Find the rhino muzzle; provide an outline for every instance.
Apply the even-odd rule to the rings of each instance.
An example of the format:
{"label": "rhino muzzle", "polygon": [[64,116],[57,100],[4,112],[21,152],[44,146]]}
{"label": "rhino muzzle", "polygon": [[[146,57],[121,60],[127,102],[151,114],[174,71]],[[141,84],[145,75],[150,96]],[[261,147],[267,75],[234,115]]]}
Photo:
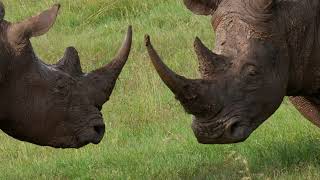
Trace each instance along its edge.
{"label": "rhino muzzle", "polygon": [[193,118],[192,126],[191,126],[194,133],[199,143],[206,144],[225,144],[242,142],[248,138],[251,133],[254,129],[253,130],[249,125],[242,122],[248,122],[246,121],[241,120],[238,118],[234,118],[224,122],[222,121],[214,121],[210,123],[209,121],[208,123],[200,122],[197,118]]}

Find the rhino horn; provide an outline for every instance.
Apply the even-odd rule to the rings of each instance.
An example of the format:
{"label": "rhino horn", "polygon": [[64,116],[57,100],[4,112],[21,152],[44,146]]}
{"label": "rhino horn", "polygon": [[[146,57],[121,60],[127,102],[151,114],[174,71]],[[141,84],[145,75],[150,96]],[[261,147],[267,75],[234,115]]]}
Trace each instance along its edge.
{"label": "rhino horn", "polygon": [[82,69],[80,63],[80,59],[77,50],[73,47],[68,47],[65,52],[64,55],[64,56],[56,65],[57,68],[71,75],[76,76],[83,74]]}
{"label": "rhino horn", "polygon": [[0,0],[0,20],[4,20],[3,19],[5,15],[5,8],[2,2]]}
{"label": "rhino horn", "polygon": [[163,63],[163,62],[156,51],[153,47],[151,43],[150,38],[147,34],[145,38],[146,47],[152,63],[158,73],[160,77],[169,88],[176,96],[176,98],[182,102],[189,99],[193,98],[197,96],[196,89],[198,89],[199,83],[200,80],[196,80],[188,79],[184,77],[177,74],[170,69],[169,69],[167,65]]}
{"label": "rhino horn", "polygon": [[219,68],[224,66],[225,65],[225,61],[224,57],[221,56],[214,53],[203,44],[201,40],[197,37],[196,38],[194,42],[194,48],[198,58],[199,64],[199,70],[202,76],[204,77],[208,77],[212,76],[215,71]]}
{"label": "rhino horn", "polygon": [[117,54],[110,63],[98,69],[91,72],[87,75],[87,79],[88,78],[94,82],[96,87],[103,90],[106,94],[107,98],[108,97],[110,96],[115,85],[116,81],[128,59],[131,48],[132,40],[132,28],[133,27],[129,26],[126,36],[124,40],[120,49],[119,49]]}

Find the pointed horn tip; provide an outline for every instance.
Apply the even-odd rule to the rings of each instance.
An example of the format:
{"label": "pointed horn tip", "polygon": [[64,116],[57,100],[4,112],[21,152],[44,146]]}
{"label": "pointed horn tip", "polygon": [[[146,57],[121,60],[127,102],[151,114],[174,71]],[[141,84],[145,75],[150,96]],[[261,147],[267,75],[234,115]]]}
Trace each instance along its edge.
{"label": "pointed horn tip", "polygon": [[133,31],[132,33],[133,29],[132,31],[132,25],[129,25],[127,31],[126,39],[127,38],[129,37],[131,41],[132,38],[132,35]]}
{"label": "pointed horn tip", "polygon": [[55,3],[57,4],[54,4],[52,8],[54,8],[58,11],[61,7],[61,4],[59,3]]}
{"label": "pointed horn tip", "polygon": [[131,46],[132,40],[132,32],[133,34],[132,30],[132,26],[130,25],[129,24],[127,31],[127,32],[124,39],[123,43],[123,47],[124,45],[129,43],[130,47]]}
{"label": "pointed horn tip", "polygon": [[194,41],[194,45],[195,47],[202,46],[204,45],[200,39],[199,37],[196,37]]}
{"label": "pointed horn tip", "polygon": [[151,42],[150,37],[147,33],[144,38],[145,40],[145,44],[147,47],[151,45]]}
{"label": "pointed horn tip", "polygon": [[2,20],[4,18],[5,14],[5,8],[4,4],[0,1],[0,20]]}
{"label": "pointed horn tip", "polygon": [[69,46],[71,47],[67,47],[65,51],[65,54],[67,54],[70,55],[68,54],[78,55],[78,52],[75,47]]}
{"label": "pointed horn tip", "polygon": [[128,28],[128,32],[132,32],[132,25],[129,25]]}
{"label": "pointed horn tip", "polygon": [[196,51],[197,52],[202,49],[204,48],[207,49],[206,47],[200,39],[199,37],[196,37],[194,43],[194,47]]}

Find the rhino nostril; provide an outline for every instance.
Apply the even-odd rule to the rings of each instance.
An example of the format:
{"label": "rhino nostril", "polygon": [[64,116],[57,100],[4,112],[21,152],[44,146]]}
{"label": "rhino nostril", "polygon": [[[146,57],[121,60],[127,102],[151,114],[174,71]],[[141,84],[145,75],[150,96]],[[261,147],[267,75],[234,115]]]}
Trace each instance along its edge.
{"label": "rhino nostril", "polygon": [[241,121],[236,121],[232,123],[231,123],[228,128],[228,131],[231,138],[239,139],[243,138],[247,136],[249,132],[249,127],[248,127],[241,123]]}
{"label": "rhino nostril", "polygon": [[99,136],[103,136],[105,132],[105,125],[97,125],[93,127],[95,128],[94,129]]}
{"label": "rhino nostril", "polygon": [[230,125],[229,129],[230,127],[230,131],[229,131],[232,136],[237,137],[238,135],[238,130],[240,123],[238,122],[233,123],[232,125]]}

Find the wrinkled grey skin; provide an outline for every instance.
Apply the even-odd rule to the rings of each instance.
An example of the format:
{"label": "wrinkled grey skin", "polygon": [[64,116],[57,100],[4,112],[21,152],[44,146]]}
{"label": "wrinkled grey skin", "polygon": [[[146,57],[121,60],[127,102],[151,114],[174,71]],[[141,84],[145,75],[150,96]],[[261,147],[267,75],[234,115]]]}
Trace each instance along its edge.
{"label": "wrinkled grey skin", "polygon": [[90,143],[98,144],[104,136],[105,128],[101,112],[100,111],[102,106],[109,98],[115,85],[117,79],[128,58],[131,46],[132,36],[132,31],[130,26],[122,46],[112,62],[101,68],[89,73],[83,73],[81,69],[79,57],[77,51],[72,47],[67,48],[64,56],[57,64],[51,65],[46,64],[39,59],[34,52],[29,38],[39,36],[49,31],[56,19],[60,5],[55,5],[51,8],[35,16],[23,21],[16,23],[10,23],[4,19],[4,6],[0,1],[0,118],[0,129],[9,135],[17,139],[44,146],[50,146],[58,148],[79,148]]}
{"label": "wrinkled grey skin", "polygon": [[153,64],[161,78],[172,91],[188,113],[194,115],[192,128],[199,142],[209,144],[218,144],[242,142],[260,125],[276,111],[285,96],[290,96],[293,103],[303,115],[320,127],[319,99],[320,81],[320,61],[319,32],[320,0],[315,0],[183,0],[186,7],[196,14],[212,16],[212,24],[216,34],[215,49],[212,51],[205,47],[197,37],[194,46],[198,57],[201,79],[191,80],[176,74],[164,64],[152,46],[148,35],[146,39],[146,45]]}

